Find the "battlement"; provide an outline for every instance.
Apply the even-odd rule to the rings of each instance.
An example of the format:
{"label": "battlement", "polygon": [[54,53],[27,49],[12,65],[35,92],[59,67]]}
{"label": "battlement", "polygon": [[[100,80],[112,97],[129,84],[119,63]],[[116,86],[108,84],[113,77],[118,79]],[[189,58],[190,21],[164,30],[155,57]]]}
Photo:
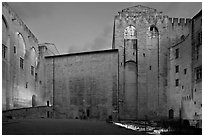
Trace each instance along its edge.
{"label": "battlement", "polygon": [[192,101],[193,100],[191,96],[189,94],[188,96],[184,96],[182,97],[182,101]]}
{"label": "battlement", "polygon": [[3,6],[6,10],[7,9],[8,12],[10,16],[11,20],[11,21],[15,22],[14,21],[18,23],[18,24],[24,28],[22,29],[28,33],[28,37],[32,37],[37,44],[38,42],[38,40],[35,36],[30,30],[18,16],[12,9],[8,4],[9,3],[3,2],[2,3],[2,8]]}
{"label": "battlement", "polygon": [[189,26],[191,23],[191,19],[189,18],[169,18],[169,22],[173,25],[171,26]]}

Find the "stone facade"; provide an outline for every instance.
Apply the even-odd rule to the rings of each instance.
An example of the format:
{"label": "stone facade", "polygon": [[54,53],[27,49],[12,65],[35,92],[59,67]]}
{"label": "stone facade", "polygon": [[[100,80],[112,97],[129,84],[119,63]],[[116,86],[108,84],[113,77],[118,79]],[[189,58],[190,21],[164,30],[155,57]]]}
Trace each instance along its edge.
{"label": "stone facade", "polygon": [[100,51],[71,54],[60,55],[56,56],[46,56],[47,69],[46,73],[47,79],[47,92],[51,91],[53,95],[53,99],[54,117],[59,118],[88,118],[105,120],[110,116],[114,116],[115,110],[117,110],[117,106],[118,76],[118,64],[117,60],[118,56],[117,50],[108,50],[104,51]]}
{"label": "stone facade", "polygon": [[44,62],[40,62],[41,58],[39,56],[39,51],[38,40],[34,35],[16,14],[12,11],[7,3],[2,3],[2,97],[2,106],[3,110],[7,110],[26,107],[39,106],[46,105],[46,98],[42,96],[43,91],[39,89],[40,78],[45,76],[42,75],[37,75],[39,70],[39,65]]}
{"label": "stone facade", "polygon": [[182,103],[183,106],[181,107],[183,108],[182,113],[182,118],[185,119],[189,120],[192,124],[198,127],[201,127],[202,123],[202,78],[202,12],[201,10],[198,14],[193,17],[192,22],[192,35],[191,40],[192,45],[191,49],[192,51],[190,55],[187,56],[190,56],[192,60],[191,65],[191,81],[189,82],[191,86],[188,96],[183,96]]}
{"label": "stone facade", "polygon": [[[168,107],[168,74],[169,50],[168,50],[170,46],[178,43],[182,35],[186,36],[186,35],[190,33],[191,21],[190,19],[186,19],[170,18],[160,12],[158,12],[154,9],[146,7],[140,5],[138,6],[132,7],[122,10],[119,14],[115,16],[114,24],[113,41],[113,48],[119,50],[119,61],[120,65],[119,70],[120,79],[119,80],[119,93],[120,111],[120,115],[121,119],[147,119],[168,118],[168,113],[167,109]],[[135,79],[136,85],[135,89],[126,89],[126,85],[128,84],[127,74],[126,67],[130,61],[134,62],[134,67]],[[135,29],[135,38],[125,38],[124,32],[129,26],[133,26]],[[135,104],[133,114],[131,108],[128,110],[127,106],[131,104]],[[126,100],[130,94],[132,98],[135,98],[135,100],[131,102],[131,100]]]}
{"label": "stone facade", "polygon": [[162,13],[151,8],[139,5],[125,9],[118,13],[114,19],[112,49],[110,50],[76,53],[60,55],[52,43],[45,43],[39,44],[37,39],[21,20],[9,7],[7,3],[3,3],[2,7],[2,104],[3,110],[7,110],[35,106],[53,106],[53,116],[57,118],[84,118],[99,119],[103,120],[112,117],[116,119],[146,120],[179,119],[189,120],[195,122],[202,120],[202,34],[202,12],[200,11],[196,16],[191,19],[177,18],[170,18]]}

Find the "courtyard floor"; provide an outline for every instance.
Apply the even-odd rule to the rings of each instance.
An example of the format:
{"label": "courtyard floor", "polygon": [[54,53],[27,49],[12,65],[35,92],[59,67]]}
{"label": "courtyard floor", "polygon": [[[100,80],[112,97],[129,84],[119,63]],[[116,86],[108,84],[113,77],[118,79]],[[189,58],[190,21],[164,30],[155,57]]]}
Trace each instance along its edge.
{"label": "courtyard floor", "polygon": [[5,135],[140,135],[147,134],[144,132],[134,131],[115,125],[111,123],[107,123],[104,121],[87,120],[83,120],[73,119],[74,120],[68,119],[29,119],[24,120],[12,120],[7,122],[3,122],[2,125],[2,134]]}

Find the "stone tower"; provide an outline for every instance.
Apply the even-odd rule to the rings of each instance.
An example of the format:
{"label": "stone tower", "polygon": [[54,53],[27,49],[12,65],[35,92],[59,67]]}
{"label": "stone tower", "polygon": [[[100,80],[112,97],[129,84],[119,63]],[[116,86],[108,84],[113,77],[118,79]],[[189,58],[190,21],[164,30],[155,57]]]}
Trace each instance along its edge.
{"label": "stone tower", "polygon": [[139,5],[137,6],[131,7],[123,10],[116,15],[114,20],[113,37],[113,42],[112,49],[118,49],[119,53],[119,100],[118,98],[119,106],[119,119],[136,119],[140,120],[149,119],[166,118],[168,114],[166,109],[168,104],[167,99],[167,94],[168,84],[167,80],[168,60],[168,48],[172,43],[173,40],[175,42],[174,38],[171,38],[172,28],[172,23],[168,17],[162,14],[162,12],[157,12],[156,9],[149,8],[144,6]]}

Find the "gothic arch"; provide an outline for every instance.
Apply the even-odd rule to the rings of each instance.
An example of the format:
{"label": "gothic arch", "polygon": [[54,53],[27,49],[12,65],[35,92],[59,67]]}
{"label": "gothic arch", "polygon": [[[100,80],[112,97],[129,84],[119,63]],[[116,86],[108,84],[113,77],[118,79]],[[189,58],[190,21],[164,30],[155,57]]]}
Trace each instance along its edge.
{"label": "gothic arch", "polygon": [[149,30],[148,28],[148,33],[151,38],[158,36],[157,37],[159,36],[159,32],[157,27],[154,25],[150,25]]}
{"label": "gothic arch", "polygon": [[136,28],[132,25],[130,25],[126,27],[124,31],[124,39],[136,39],[137,37]]}
{"label": "gothic arch", "polygon": [[24,57],[26,53],[26,45],[25,40],[23,36],[20,32],[17,32],[15,33],[17,42],[18,49],[20,56],[24,58]]}

